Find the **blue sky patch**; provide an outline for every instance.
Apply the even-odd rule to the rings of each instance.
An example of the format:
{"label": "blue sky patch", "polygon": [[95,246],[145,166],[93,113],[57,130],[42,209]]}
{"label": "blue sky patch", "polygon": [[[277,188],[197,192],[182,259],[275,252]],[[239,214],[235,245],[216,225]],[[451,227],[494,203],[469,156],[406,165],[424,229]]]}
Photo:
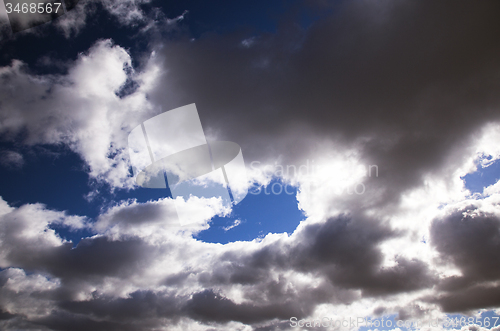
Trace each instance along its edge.
{"label": "blue sky patch", "polygon": [[227,217],[216,217],[212,219],[210,228],[198,234],[197,239],[207,242],[220,243],[224,244],[229,242],[240,241],[249,241],[259,237],[263,237],[269,233],[279,233],[286,232],[291,234],[299,224],[305,217],[301,210],[299,210],[296,197],[297,189],[278,180],[273,180],[267,186],[260,189],[254,189],[250,191],[243,201],[233,207],[232,213]]}
{"label": "blue sky patch", "polygon": [[477,171],[466,175],[462,177],[465,183],[465,187],[473,193],[482,193],[484,188],[494,184],[500,179],[500,160],[496,160],[491,163],[487,166],[483,168],[479,163],[477,167]]}

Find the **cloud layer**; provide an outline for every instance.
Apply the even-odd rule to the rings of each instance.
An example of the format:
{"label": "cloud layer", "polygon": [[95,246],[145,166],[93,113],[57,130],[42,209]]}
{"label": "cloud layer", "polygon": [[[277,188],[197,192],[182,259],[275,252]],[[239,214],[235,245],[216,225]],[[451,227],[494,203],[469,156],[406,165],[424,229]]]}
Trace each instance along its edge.
{"label": "cloud layer", "polygon": [[[292,234],[269,234],[249,242],[234,242],[224,245],[197,241],[193,235],[208,227],[212,217],[229,213],[218,200],[190,199],[185,205],[197,217],[193,227],[180,226],[172,199],[143,202],[124,200],[102,210],[95,220],[54,210],[41,204],[11,205],[0,199],[0,323],[1,329],[88,330],[287,330],[289,317],[314,318],[341,316],[363,317],[396,314],[403,319],[441,317],[450,312],[466,313],[499,307],[500,197],[497,185],[489,186],[481,195],[471,196],[460,177],[475,170],[481,156],[490,156],[490,162],[500,158],[499,138],[500,26],[497,0],[470,3],[419,1],[348,1],[331,4],[316,2],[306,5],[313,13],[324,13],[306,27],[292,5],[274,33],[234,32],[222,35],[207,33],[195,39],[183,34],[169,41],[152,38],[149,56],[134,60],[130,51],[109,39],[97,40],[90,49],[69,63],[66,74],[35,74],[19,59],[0,69],[0,132],[4,141],[17,141],[25,147],[44,144],[67,146],[82,158],[92,179],[112,190],[133,189],[127,150],[127,134],[141,122],[161,112],[195,102],[208,139],[234,141],[242,147],[251,184],[269,184],[275,166],[296,167],[314,162],[317,170],[300,173],[281,172],[278,177],[298,187],[297,204],[307,217]],[[107,2],[103,6],[123,24],[133,26],[137,20],[155,25],[136,2]],[[55,227],[93,233],[75,245],[62,239]],[[24,159],[18,151],[4,150],[1,163],[11,168],[23,166]],[[376,164],[377,174],[369,177],[358,167]],[[360,183],[365,189],[362,194],[345,193]],[[73,32],[75,21],[65,27],[67,35]],[[131,80],[137,88],[128,89]]]}

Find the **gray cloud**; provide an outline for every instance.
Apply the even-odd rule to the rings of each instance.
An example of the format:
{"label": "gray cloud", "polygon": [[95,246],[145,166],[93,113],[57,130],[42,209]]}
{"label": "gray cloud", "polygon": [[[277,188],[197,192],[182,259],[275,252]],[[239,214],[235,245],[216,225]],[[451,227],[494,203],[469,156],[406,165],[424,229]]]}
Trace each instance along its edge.
{"label": "gray cloud", "polygon": [[[469,277],[478,280],[492,280],[500,278],[500,269],[496,263],[500,258],[500,219],[495,215],[489,214],[482,211],[476,207],[472,206],[466,209],[458,210],[444,219],[434,221],[431,228],[431,240],[433,244],[440,253],[443,259],[451,262],[461,269],[465,277]],[[477,211],[477,215],[473,214]]]}
{"label": "gray cloud", "polygon": [[[294,311],[296,315],[289,313],[289,316],[306,316],[319,303],[340,303],[349,304],[361,297],[355,290],[361,290],[362,296],[368,297],[393,295],[399,293],[405,293],[434,286],[437,278],[423,261],[398,258],[396,266],[388,268],[382,266],[382,253],[376,245],[386,239],[400,235],[397,231],[392,230],[374,220],[352,218],[346,215],[330,219],[324,223],[305,226],[290,244],[278,241],[247,254],[243,254],[233,251],[224,254],[212,268],[199,275],[200,283],[209,288],[235,284],[246,285],[245,297],[258,306],[248,310],[254,312],[246,317],[262,322],[266,319],[280,319],[280,305],[289,301],[300,303],[300,308],[287,307],[290,312]],[[273,280],[273,274],[280,271],[284,272],[293,270],[298,273],[314,274],[314,279],[324,279],[316,288],[307,287],[297,288],[291,293],[287,287],[288,279]],[[202,310],[206,315],[214,316],[214,320],[221,318],[209,312],[218,311],[217,304],[227,307],[219,310],[235,309],[235,314],[245,306],[238,306],[210,291],[199,295],[209,308]],[[262,309],[269,304],[275,306],[277,310]]]}
{"label": "gray cloud", "polygon": [[386,2],[356,1],[334,6],[333,14],[317,21],[307,30],[302,29],[292,20],[283,22],[276,33],[258,36],[250,47],[239,46],[244,36],[236,33],[228,37],[207,34],[195,42],[181,41],[170,43],[159,52],[157,61],[167,70],[157,89],[149,94],[151,100],[167,109],[193,102],[197,104],[203,122],[214,128],[222,138],[237,142],[243,147],[247,160],[276,158],[279,154],[288,164],[314,157],[316,138],[330,138],[342,146],[359,143],[365,163],[379,165],[381,176],[370,183],[382,193],[374,203],[378,206],[398,200],[401,193],[422,183],[422,175],[432,173],[448,178],[447,167],[462,162],[470,140],[485,123],[499,120],[498,76],[500,48],[497,42],[500,32],[500,25],[494,13],[499,9],[496,1],[485,1],[480,3],[415,1]]}
{"label": "gray cloud", "polygon": [[[178,256],[177,261],[196,259],[185,248],[194,243],[194,238],[178,247],[172,244],[152,245],[133,237],[117,241],[104,237],[85,238],[73,249],[71,244],[33,246],[23,245],[18,237],[7,243],[16,249],[5,255],[12,267],[19,267],[31,272],[47,274],[60,279],[60,286],[46,288],[37,294],[38,300],[51,300],[55,306],[51,315],[28,319],[33,323],[45,325],[53,329],[62,330],[72,323],[77,323],[98,329],[119,329],[128,318],[130,329],[148,329],[161,324],[164,318],[175,324],[182,318],[190,318],[205,323],[229,323],[235,321],[260,327],[272,321],[281,321],[291,316],[306,317],[321,303],[348,304],[363,297],[395,295],[429,287],[436,281],[424,262],[399,258],[395,267],[382,268],[382,254],[376,244],[402,234],[373,219],[343,215],[320,224],[307,225],[288,239],[277,240],[247,252],[227,248],[207,268],[193,267],[158,281],[171,290],[139,290],[128,294],[128,298],[121,299],[95,289],[91,298],[77,300],[79,293],[85,293],[90,288],[102,288],[109,279],[127,282],[136,277],[145,277],[140,286],[154,288],[158,283],[142,273],[156,265],[158,256]],[[307,284],[290,287],[290,279],[285,274],[291,271],[314,277],[318,282],[313,288]],[[245,303],[236,303],[224,295],[224,290],[240,284]],[[16,226],[11,231],[24,232],[26,224],[18,215]],[[193,291],[190,297],[180,289]],[[195,289],[200,287],[207,289],[201,291]]]}
{"label": "gray cloud", "polygon": [[137,326],[126,323],[103,321],[97,321],[85,316],[70,314],[63,312],[54,312],[53,314],[33,321],[35,325],[47,327],[50,330],[58,330],[62,331],[69,330],[74,330],[78,331],[91,330],[101,331],[108,330],[112,331],[117,330],[123,330],[127,331],[138,330]]}
{"label": "gray cloud", "polygon": [[450,293],[441,295],[435,299],[433,301],[439,304],[445,312],[458,312],[471,311],[475,309],[485,309],[498,307],[500,303],[499,297],[500,297],[500,286],[476,286],[461,291],[457,291],[454,293]]}
{"label": "gray cloud", "polygon": [[0,162],[3,166],[7,167],[18,168],[22,167],[24,163],[24,160],[23,155],[17,152],[13,151],[4,151],[0,152]]}
{"label": "gray cloud", "polygon": [[[439,254],[439,260],[385,255],[382,244],[414,235],[386,220],[395,215],[403,194],[424,184],[424,177],[430,174],[451,182],[454,170],[468,158],[479,129],[500,119],[499,105],[500,3],[492,0],[472,3],[445,1],[347,1],[333,5],[331,12],[304,29],[292,14],[281,22],[276,34],[262,33],[245,44],[249,34],[238,31],[226,36],[207,34],[196,40],[183,39],[164,41],[148,65],[158,65],[160,76],[154,87],[140,80],[139,90],[119,99],[114,93],[128,78],[121,67],[132,62],[127,52],[109,42],[100,42],[86,55],[81,56],[67,78],[80,84],[76,87],[50,81],[53,77],[32,78],[18,61],[1,72],[3,88],[0,93],[4,97],[0,128],[6,139],[14,139],[15,134],[27,129],[28,144],[66,142],[95,169],[95,177],[107,173],[119,163],[122,171],[108,181],[117,183],[128,166],[119,152],[126,146],[123,126],[131,127],[158,112],[195,102],[209,134],[240,144],[247,160],[266,160],[294,164],[321,156],[324,151],[318,142],[328,140],[338,149],[355,146],[363,162],[379,165],[380,177],[365,179],[375,193],[328,200],[331,205],[342,205],[348,212],[305,222],[291,235],[243,244],[217,245],[201,243],[187,235],[172,238],[160,231],[138,233],[138,229],[164,224],[173,218],[173,209],[156,202],[121,204],[102,213],[93,228],[101,235],[83,240],[76,246],[61,241],[47,226],[54,221],[71,224],[66,214],[28,207],[9,210],[0,220],[1,264],[0,293],[12,303],[9,309],[0,298],[0,326],[12,329],[36,325],[56,330],[153,330],[165,326],[182,329],[186,320],[199,322],[207,328],[235,330],[234,325],[250,324],[256,330],[285,328],[283,321],[291,316],[307,317],[322,303],[348,306],[359,300],[383,300],[426,290],[435,294],[405,308],[395,303],[401,317],[420,316],[429,309],[420,305],[432,303],[446,312],[498,306],[498,285],[492,285],[500,276],[500,219],[473,206],[466,210],[479,212],[474,217],[461,210],[433,221],[430,227],[430,248]],[[83,65],[91,60],[110,71],[108,83],[96,88],[91,70]],[[51,97],[37,110],[24,104],[21,91],[30,89],[35,101],[44,99],[50,86],[54,87]],[[456,266],[463,275],[441,278],[432,263]],[[88,120],[75,121],[74,114],[86,114],[89,103],[96,110]],[[370,312],[390,313],[392,309],[378,302]],[[55,106],[61,100],[78,111],[71,113]],[[73,98],[80,90],[94,97],[91,102],[84,96]],[[293,278],[315,279],[314,285],[301,283]],[[106,135],[97,140],[102,128],[94,123],[105,123]],[[384,266],[385,258],[394,258],[394,265]],[[15,293],[22,282],[32,286]],[[111,152],[119,154],[112,160],[106,157]],[[95,143],[81,143],[96,137]],[[147,81],[148,74],[136,76]],[[126,4],[116,12],[127,11]]]}
{"label": "gray cloud", "polygon": [[430,299],[441,305],[445,311],[464,311],[484,307],[494,307],[500,304],[498,286],[490,283],[500,279],[500,268],[498,264],[500,257],[500,220],[497,216],[483,211],[474,205],[456,212],[443,219],[436,219],[431,226],[431,241],[440,255],[442,263],[450,263],[459,268],[462,274],[461,276],[451,276],[440,281],[438,289],[444,292],[435,299]]}
{"label": "gray cloud", "polygon": [[316,268],[322,270],[333,283],[339,286],[351,289],[362,289],[365,296],[382,295],[401,292],[407,292],[431,286],[435,277],[424,262],[417,260],[409,260],[403,257],[396,258],[396,266],[389,268],[381,268],[383,254],[377,246],[383,241],[398,235],[397,231],[392,230],[386,226],[380,224],[377,220],[341,216],[336,219],[330,219],[323,224],[308,226],[302,233],[303,239],[299,241],[298,250],[292,250],[290,255],[296,257],[296,261],[292,262],[296,268]]}
{"label": "gray cloud", "polygon": [[145,319],[153,317],[167,317],[174,318],[180,311],[180,307],[177,305],[180,300],[176,300],[175,296],[168,293],[156,293],[149,291],[139,291],[130,293],[129,298],[117,299],[96,298],[90,301],[80,301],[62,302],[58,305],[64,309],[73,313],[90,315],[99,318],[110,318],[114,320],[128,321],[132,321],[136,319]]}
{"label": "gray cloud", "polygon": [[285,319],[292,315],[304,316],[304,312],[300,308],[300,304],[290,301],[276,305],[256,306],[252,304],[236,304],[230,300],[219,295],[210,290],[205,291],[193,294],[192,298],[188,303],[186,307],[189,315],[196,319],[204,321],[219,322],[239,321],[246,324],[252,324],[259,321],[277,318]]}

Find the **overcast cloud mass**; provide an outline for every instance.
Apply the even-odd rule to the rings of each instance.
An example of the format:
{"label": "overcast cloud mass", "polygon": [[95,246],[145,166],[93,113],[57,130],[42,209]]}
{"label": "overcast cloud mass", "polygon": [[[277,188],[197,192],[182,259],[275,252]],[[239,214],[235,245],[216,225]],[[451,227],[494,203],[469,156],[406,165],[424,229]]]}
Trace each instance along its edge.
{"label": "overcast cloud mass", "polygon": [[[376,1],[289,1],[271,5],[265,2],[241,5],[208,2],[201,5],[149,1],[87,0],[53,21],[13,35],[2,4],[2,36],[0,42],[0,166],[5,180],[0,189],[0,330],[298,330],[290,325],[290,319],[348,318],[443,319],[447,316],[499,316],[500,306],[500,174],[480,192],[470,191],[463,177],[492,165],[500,156],[500,1]],[[154,115],[195,102],[208,140],[232,141],[241,146],[247,168],[248,188],[269,188],[277,179],[296,188],[296,204],[305,217],[292,232],[262,233],[257,239],[220,244],[200,240],[198,235],[211,227],[213,218],[232,214],[219,200],[193,198],[184,203],[194,222],[180,227],[174,202],[170,197],[141,200],[131,170],[127,144],[129,131]],[[50,176],[51,167],[39,160],[49,157],[56,161],[66,155],[75,157],[66,167],[85,176],[80,203],[98,212],[71,212],[74,201],[53,206],[33,196],[41,182],[31,181],[29,186],[6,179],[10,176]],[[41,188],[47,195],[61,185],[70,194],[79,184],[60,178]],[[500,330],[498,325],[457,327],[472,331]],[[9,200],[9,192],[15,191],[26,197]],[[441,330],[442,325],[416,329]],[[314,162],[305,172],[296,170]],[[82,240],[66,239],[74,233]]]}

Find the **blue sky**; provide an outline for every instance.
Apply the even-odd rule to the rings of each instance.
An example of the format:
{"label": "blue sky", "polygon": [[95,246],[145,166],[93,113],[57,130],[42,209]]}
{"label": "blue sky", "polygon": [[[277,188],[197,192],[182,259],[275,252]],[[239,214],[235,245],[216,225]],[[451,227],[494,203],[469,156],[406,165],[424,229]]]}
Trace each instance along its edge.
{"label": "blue sky", "polygon": [[498,161],[494,161],[486,166],[478,164],[478,168],[476,172],[470,173],[463,177],[465,183],[465,187],[471,191],[471,193],[483,193],[483,189],[498,182],[500,178],[500,164]]}
{"label": "blue sky", "polygon": [[[58,330],[294,330],[289,319],[353,318],[418,319],[479,316],[483,319],[500,316],[500,202],[500,146],[500,84],[498,2],[465,3],[424,1],[232,1],[80,0],[74,9],[47,23],[14,33],[2,2],[0,14],[0,330],[38,329]],[[139,186],[132,172],[134,152],[128,135],[143,122],[177,108],[195,104],[205,140],[234,143],[240,147],[245,167],[235,178],[227,167],[232,194],[249,191],[244,199],[228,208],[223,199],[190,198],[172,199],[177,188],[152,189]],[[155,137],[144,125],[152,163]],[[360,170],[374,164],[378,173],[368,176]],[[208,188],[213,183],[198,176],[198,186]],[[177,132],[176,124],[166,122],[164,131]],[[163,141],[165,150],[180,142]],[[306,172],[285,171],[306,166]],[[23,17],[28,22],[37,21],[34,15]],[[199,159],[193,169],[203,168]]]}
{"label": "blue sky", "polygon": [[[70,214],[85,216],[94,221],[99,215],[102,210],[114,205],[119,201],[130,199],[135,199],[139,202],[143,202],[171,197],[170,189],[151,189],[136,187],[131,190],[117,190],[113,193],[109,192],[109,187],[99,186],[91,181],[85,171],[85,165],[79,157],[67,149],[45,146],[46,150],[41,150],[39,154],[26,161],[27,165],[16,170],[4,165],[2,190],[0,196],[10,202],[11,206],[18,206],[31,203],[43,203],[50,209],[63,210]],[[275,233],[286,232],[291,234],[304,218],[303,212],[298,208],[296,197],[297,188],[278,180],[273,180],[267,186],[263,186],[260,190],[258,184],[253,188],[242,203],[235,205],[231,213],[227,217],[215,216],[211,221],[212,226],[195,237],[200,240],[217,243],[227,243],[233,241],[249,241],[266,235],[270,232]],[[90,231],[69,231],[63,227],[55,226],[56,231],[64,238],[73,241],[75,245],[79,242],[81,238],[90,235]],[[95,198],[89,199],[87,195],[92,186],[98,187],[99,195]],[[234,224],[239,219],[240,225],[229,230],[224,229]],[[272,193],[273,185],[276,194]]]}
{"label": "blue sky", "polygon": [[[232,213],[227,217],[215,217],[212,221],[213,226],[202,232],[196,237],[200,240],[224,244],[233,241],[249,241],[259,237],[263,237],[269,233],[279,233],[286,232],[290,235],[302,220],[306,218],[298,207],[296,197],[297,189],[290,186],[286,188],[288,193],[284,192],[285,183],[274,180],[265,187],[270,189],[267,192],[263,190],[252,190],[242,202],[234,206]],[[282,194],[272,194],[271,189],[275,184],[275,192],[280,192],[279,188],[283,188]],[[232,228],[229,227],[236,224],[240,224]]]}

